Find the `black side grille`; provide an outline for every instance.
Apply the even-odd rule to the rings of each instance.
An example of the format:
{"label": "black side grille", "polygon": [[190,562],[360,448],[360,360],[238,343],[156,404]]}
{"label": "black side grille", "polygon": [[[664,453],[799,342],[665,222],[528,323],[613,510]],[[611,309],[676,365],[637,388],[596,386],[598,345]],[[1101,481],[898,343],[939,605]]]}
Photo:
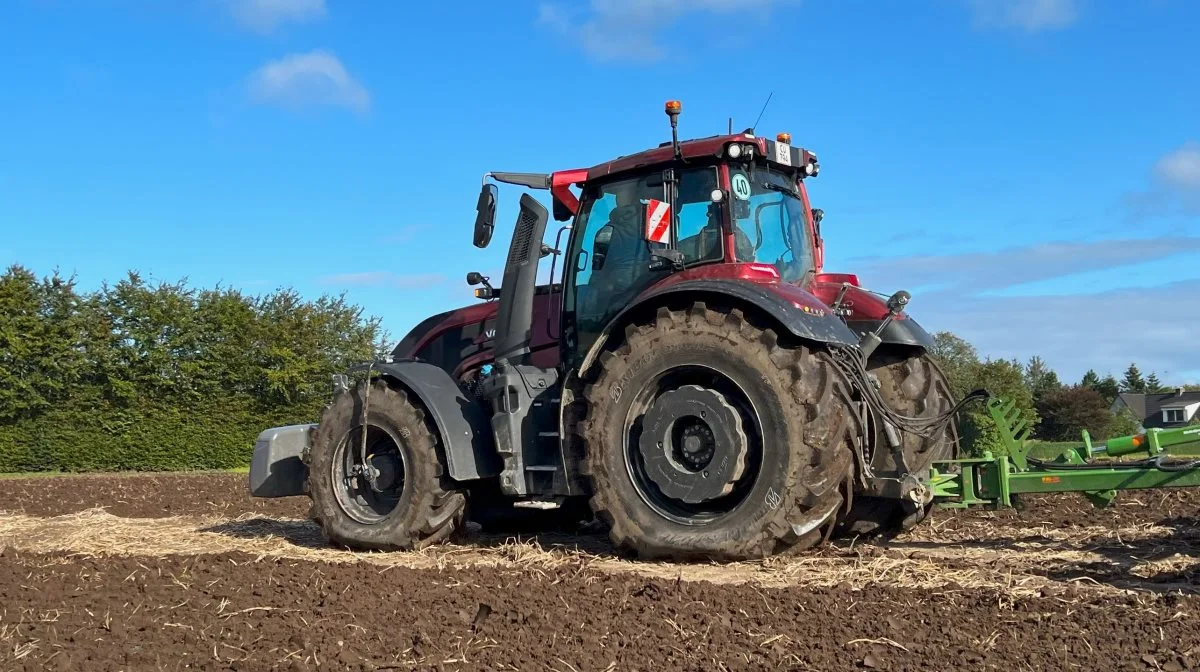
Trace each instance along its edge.
{"label": "black side grille", "polygon": [[508,264],[524,264],[529,261],[532,241],[532,234],[537,224],[537,216],[532,212],[522,211],[518,221],[516,236],[510,249],[510,254],[508,260]]}

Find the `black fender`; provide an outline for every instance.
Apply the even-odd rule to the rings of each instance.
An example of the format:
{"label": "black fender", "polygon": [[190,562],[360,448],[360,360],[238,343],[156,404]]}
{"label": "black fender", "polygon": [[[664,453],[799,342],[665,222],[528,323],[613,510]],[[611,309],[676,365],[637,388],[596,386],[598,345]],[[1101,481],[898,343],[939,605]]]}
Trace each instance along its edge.
{"label": "black fender", "polygon": [[393,384],[398,384],[418,397],[436,426],[444,450],[448,474],[455,481],[464,481],[496,476],[501,472],[502,463],[495,449],[489,415],[481,403],[468,397],[450,374],[436,365],[416,360],[401,360],[388,363],[379,362],[372,365],[373,370]]}
{"label": "black fender", "polygon": [[631,313],[650,305],[676,298],[693,298],[700,301],[735,303],[749,304],[771,316],[787,331],[798,338],[820,343],[850,346],[858,343],[856,334],[827,308],[818,313],[798,307],[786,296],[769,288],[772,286],[742,281],[718,279],[696,279],[650,289],[612,319],[594,343],[580,366],[580,371],[584,373],[599,354],[612,331],[626,322]]}
{"label": "black fender", "polygon": [[[914,320],[907,316],[902,320],[892,320],[880,335],[882,345],[892,345],[917,347],[929,352],[934,346],[934,338]],[[877,320],[847,320],[848,327],[858,333],[873,332],[879,325],[881,321]]]}

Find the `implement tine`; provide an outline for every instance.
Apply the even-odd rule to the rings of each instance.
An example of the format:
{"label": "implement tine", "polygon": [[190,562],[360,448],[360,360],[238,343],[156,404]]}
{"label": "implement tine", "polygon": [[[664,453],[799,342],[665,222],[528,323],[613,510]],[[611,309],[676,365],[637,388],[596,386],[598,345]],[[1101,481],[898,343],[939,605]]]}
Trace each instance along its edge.
{"label": "implement tine", "polygon": [[1014,437],[1019,435],[1023,432],[1029,434],[1028,421],[1022,418],[1019,422],[1014,425],[1010,425],[1009,431]]}

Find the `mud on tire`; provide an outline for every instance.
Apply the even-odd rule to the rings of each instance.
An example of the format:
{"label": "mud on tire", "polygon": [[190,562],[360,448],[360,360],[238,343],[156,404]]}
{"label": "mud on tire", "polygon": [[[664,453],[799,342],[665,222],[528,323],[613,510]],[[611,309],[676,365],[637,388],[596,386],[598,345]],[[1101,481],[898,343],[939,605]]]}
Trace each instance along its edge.
{"label": "mud on tire", "polygon": [[403,480],[383,498],[371,490],[363,477],[346,479],[346,453],[350,450],[352,462],[358,454],[366,383],[339,395],[323,412],[314,434],[309,463],[309,483],[313,516],[332,543],[349,548],[375,550],[410,550],[445,540],[461,529],[466,501],[465,495],[444,477],[435,434],[418,402],[414,402],[404,390],[391,388],[385,381],[373,381],[367,402],[368,450],[372,455],[387,455],[401,467],[387,474],[392,483]]}
{"label": "mud on tire", "polygon": [[[902,415],[921,417],[929,417],[948,411],[954,404],[947,378],[929,355],[894,354],[871,360],[869,368],[880,380],[880,393],[886,403]],[[839,524],[838,535],[856,535],[892,534],[910,529],[925,518],[932,506],[928,505],[916,511],[910,511],[898,500],[858,495],[847,517]],[[952,422],[943,432],[933,437],[925,437],[902,431],[903,451],[906,464],[913,473],[920,473],[928,469],[934,461],[954,459],[959,438]],[[880,432],[876,450],[878,454],[873,466],[876,471],[894,474],[897,467],[884,438]]]}
{"label": "mud on tire", "polygon": [[[739,560],[812,547],[828,539],[844,503],[853,468],[852,449],[857,430],[847,395],[847,385],[822,351],[782,339],[770,326],[752,324],[740,310],[712,308],[698,302],[685,309],[660,308],[652,323],[629,325],[619,346],[599,356],[597,377],[582,391],[586,412],[574,431],[585,449],[582,472],[591,492],[591,508],[608,529],[616,546],[644,558]],[[641,427],[655,396],[683,387],[700,387],[712,384],[740,415],[739,428],[745,435],[742,476],[729,493],[711,501],[713,510],[673,508],[672,500],[660,500],[645,477],[645,453],[638,450]]]}

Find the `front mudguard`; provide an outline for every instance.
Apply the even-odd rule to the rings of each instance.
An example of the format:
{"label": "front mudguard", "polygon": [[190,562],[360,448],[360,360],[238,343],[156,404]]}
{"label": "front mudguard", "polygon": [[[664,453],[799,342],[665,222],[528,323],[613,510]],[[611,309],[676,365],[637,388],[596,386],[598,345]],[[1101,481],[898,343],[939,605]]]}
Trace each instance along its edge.
{"label": "front mudguard", "polygon": [[417,397],[435,425],[444,453],[448,475],[457,482],[497,476],[502,470],[502,461],[496,450],[489,413],[480,401],[467,396],[458,382],[442,368],[426,362],[414,360],[402,360],[386,363],[376,363],[370,368],[392,384],[401,387]]}
{"label": "front mudguard", "polygon": [[[479,400],[468,398],[456,381],[444,370],[429,363],[412,360],[371,365],[372,373],[416,397],[435,426],[444,457],[446,474],[455,481],[466,481],[498,476],[503,466],[496,451],[489,416]],[[261,433],[256,441],[250,472],[250,490],[253,497],[283,497],[307,494],[307,456],[315,424],[271,428]],[[364,366],[353,368],[351,372],[367,370]]]}

